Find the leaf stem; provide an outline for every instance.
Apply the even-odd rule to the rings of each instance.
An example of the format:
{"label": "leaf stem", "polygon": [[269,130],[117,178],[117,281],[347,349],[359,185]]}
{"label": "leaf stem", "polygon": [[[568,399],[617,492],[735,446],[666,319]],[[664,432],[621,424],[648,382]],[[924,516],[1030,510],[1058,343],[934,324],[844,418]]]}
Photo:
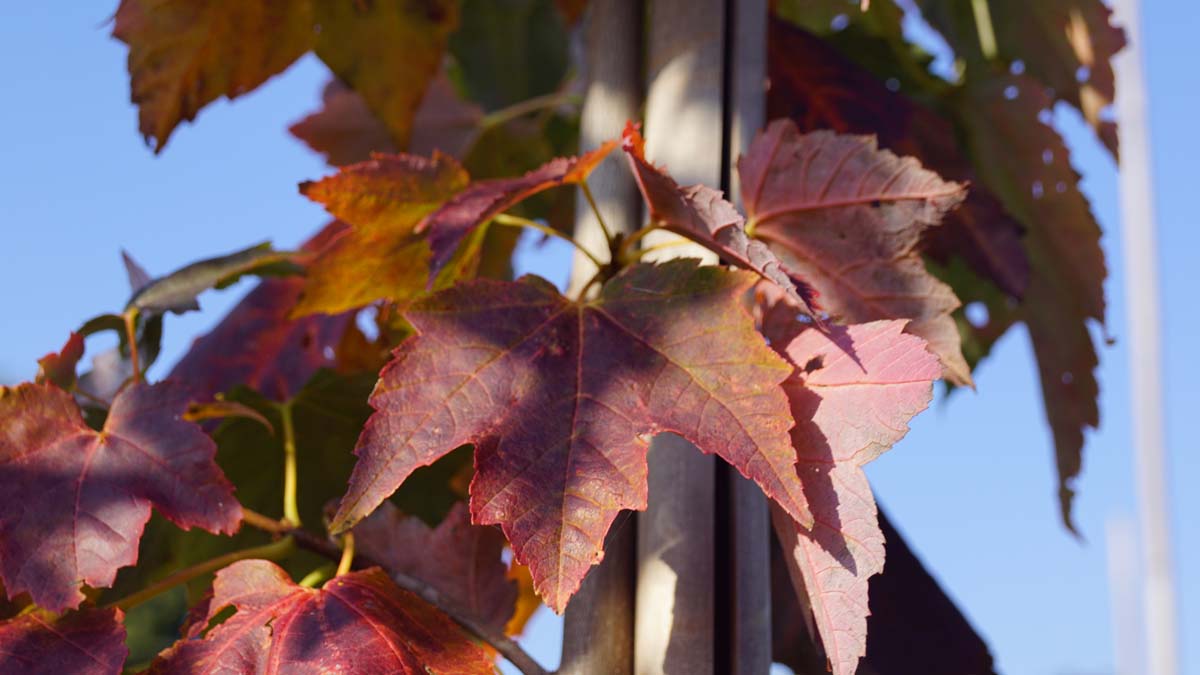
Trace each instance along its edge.
{"label": "leaf stem", "polygon": [[580,187],[604,235],[607,242],[609,243],[610,247],[614,245],[615,238],[611,230],[607,226],[586,180],[580,182]]}
{"label": "leaf stem", "polygon": [[342,538],[342,553],[336,571],[335,575],[340,576],[350,572],[355,553],[355,542],[352,532],[346,532]]}
{"label": "leaf stem", "polygon": [[335,571],[335,566],[332,564],[327,564],[313,570],[298,582],[298,585],[308,588],[315,588],[322,584],[333,576]]}
{"label": "leaf stem", "polygon": [[[493,648],[525,675],[550,675],[519,644],[468,611],[458,606],[424,581],[388,569],[390,576],[397,586],[414,594],[443,612],[465,630]],[[273,533],[284,533],[300,547],[340,562],[344,556],[344,551],[328,540],[301,529],[289,527],[288,523],[275,520],[244,508],[243,523]],[[383,566],[360,553],[355,559],[356,567],[362,568]]]}
{"label": "leaf stem", "polygon": [[632,233],[621,242],[619,254],[623,254],[632,248],[644,238],[647,234],[661,228],[656,222],[653,221]]}
{"label": "leaf stem", "polygon": [[544,234],[562,239],[570,243],[599,268],[605,267],[605,263],[601,262],[597,257],[572,238],[550,227],[529,219],[505,213],[494,216],[493,222],[506,226],[524,227],[538,231]]}
{"label": "leaf stem", "polygon": [[483,116],[479,123],[479,129],[486,130],[504,124],[512,120],[537,111],[570,103],[580,103],[581,97],[575,94],[557,92],[531,98],[494,111]]}
{"label": "leaf stem", "polygon": [[292,406],[290,402],[276,405],[281,417],[285,460],[284,473],[283,508],[285,520],[297,527],[302,525],[297,503],[297,457],[292,410]]}
{"label": "leaf stem", "polygon": [[237,561],[254,558],[274,560],[285,557],[295,549],[295,543],[292,537],[285,537],[271,543],[228,553],[180,570],[145,588],[108,604],[104,608],[117,608],[126,611],[151,599],[165,592],[205,574],[219,570]]}
{"label": "leaf stem", "polygon": [[140,381],[141,377],[136,330],[136,322],[139,311],[135,308],[130,308],[122,314],[126,334],[128,342],[132,367],[132,377],[134,382]]}

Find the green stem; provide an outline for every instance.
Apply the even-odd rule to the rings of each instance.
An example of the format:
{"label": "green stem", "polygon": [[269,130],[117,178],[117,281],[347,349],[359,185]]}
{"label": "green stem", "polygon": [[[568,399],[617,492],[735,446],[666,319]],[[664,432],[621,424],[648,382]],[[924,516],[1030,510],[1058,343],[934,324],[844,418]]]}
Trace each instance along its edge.
{"label": "green stem", "polygon": [[299,581],[298,585],[308,588],[316,588],[334,575],[335,569],[334,564],[326,564],[314,570]]}
{"label": "green stem", "polygon": [[134,382],[140,381],[141,377],[136,330],[136,322],[138,314],[138,309],[132,308],[122,314],[128,342],[133,373],[132,376]]}
{"label": "green stem", "polygon": [[218,570],[238,561],[252,558],[274,560],[285,557],[294,550],[294,542],[290,536],[264,545],[232,552],[183,569],[143,589],[123,598],[105,605],[106,608],[117,608],[126,611],[178,586],[198,577]]}
{"label": "green stem", "polygon": [[657,223],[651,222],[632,233],[621,242],[619,254],[623,255],[627,251],[634,247],[634,245],[638,243],[648,234],[658,229],[661,229]]}
{"label": "green stem", "polygon": [[564,93],[551,93],[521,101],[507,107],[489,113],[480,120],[479,126],[481,130],[486,130],[531,113],[569,103],[580,103],[579,95]]}
{"label": "green stem", "polygon": [[610,247],[613,246],[615,239],[613,234],[606,224],[603,218],[588,184],[585,179],[580,185],[584,195]]}
{"label": "green stem", "polygon": [[987,0],[972,0],[972,8],[979,38],[981,50],[986,59],[991,60],[997,56],[997,45]]}
{"label": "green stem", "polygon": [[337,567],[335,575],[340,576],[350,572],[355,552],[355,543],[353,534],[348,532],[342,536],[343,543],[342,554]]}
{"label": "green stem", "polygon": [[284,484],[283,503],[284,519],[294,527],[300,527],[302,523],[298,509],[297,500],[297,457],[292,409],[290,402],[277,405],[282,423],[285,459],[284,472]]}
{"label": "green stem", "polygon": [[495,216],[492,221],[498,224],[506,226],[524,227],[538,231],[547,235],[562,239],[570,243],[599,268],[603,268],[605,264],[572,238],[550,227],[529,219],[503,213]]}

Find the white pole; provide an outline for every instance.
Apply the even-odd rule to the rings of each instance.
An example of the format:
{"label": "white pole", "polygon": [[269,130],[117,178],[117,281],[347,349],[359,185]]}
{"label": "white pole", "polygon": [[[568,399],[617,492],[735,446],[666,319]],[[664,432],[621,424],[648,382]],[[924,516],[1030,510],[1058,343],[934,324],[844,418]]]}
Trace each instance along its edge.
{"label": "white pole", "polygon": [[1143,555],[1146,670],[1150,675],[1174,675],[1178,672],[1175,594],[1170,539],[1169,501],[1164,436],[1157,252],[1146,97],[1138,0],[1118,0],[1115,5],[1117,19],[1125,28],[1131,44],[1115,58],[1117,78],[1117,108],[1121,157],[1120,185],[1131,373],[1135,460],[1138,489],[1138,506]]}
{"label": "white pole", "polygon": [[1142,668],[1141,643],[1139,631],[1138,583],[1137,535],[1133,517],[1111,517],[1106,524],[1106,542],[1114,668],[1115,675],[1137,675]]}

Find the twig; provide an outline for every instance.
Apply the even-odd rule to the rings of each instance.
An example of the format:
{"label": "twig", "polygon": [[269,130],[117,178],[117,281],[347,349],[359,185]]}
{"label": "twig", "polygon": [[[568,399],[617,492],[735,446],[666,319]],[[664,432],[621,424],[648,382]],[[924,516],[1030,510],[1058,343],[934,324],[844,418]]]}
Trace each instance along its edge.
{"label": "twig", "polygon": [[136,309],[128,309],[122,316],[129,347],[132,369],[132,377],[134,382],[141,381],[141,375],[139,363],[139,356],[137,343],[136,322],[138,313]]}
{"label": "twig", "polygon": [[529,219],[516,216],[509,214],[503,213],[495,216],[493,222],[500,225],[529,228],[550,236],[562,239],[570,243],[600,269],[605,266],[596,256],[571,237],[550,227]]}
{"label": "twig", "polygon": [[298,509],[297,496],[297,461],[295,437],[291,402],[276,405],[282,421],[283,441],[285,456],[283,504],[285,520],[295,527],[302,525]]}
{"label": "twig", "polygon": [[[525,675],[550,675],[521,646],[501,632],[493,629],[485,623],[440,594],[435,588],[415,578],[388,570],[389,574],[397,586],[414,594],[443,612],[468,632],[494,649]],[[331,541],[301,529],[289,528],[287,524],[251,511],[245,511],[243,520],[245,524],[274,533],[285,534],[294,540],[297,546],[326,557],[334,561],[340,561],[343,557],[343,551]],[[354,568],[385,567],[359,553],[354,559]]]}
{"label": "twig", "polygon": [[577,94],[557,93],[552,93],[545,95],[534,97],[495,111],[484,116],[479,124],[480,129],[486,130],[522,116],[545,109],[551,108],[566,104],[579,102],[580,98]]}

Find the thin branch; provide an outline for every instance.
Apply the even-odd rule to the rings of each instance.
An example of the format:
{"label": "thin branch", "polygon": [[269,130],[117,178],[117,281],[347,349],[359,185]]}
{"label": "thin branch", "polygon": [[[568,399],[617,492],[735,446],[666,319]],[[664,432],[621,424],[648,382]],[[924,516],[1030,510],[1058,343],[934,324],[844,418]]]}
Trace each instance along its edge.
{"label": "thin branch", "polygon": [[355,554],[355,541],[352,532],[347,532],[342,537],[343,544],[341,557],[338,563],[335,575],[338,576],[344,575],[350,571]]}
{"label": "thin branch", "polygon": [[578,104],[581,100],[577,94],[559,93],[551,93],[521,101],[507,107],[489,113],[483,117],[479,124],[480,130],[486,130],[531,113],[568,104]]}
{"label": "thin branch", "polygon": [[[418,579],[388,570],[390,576],[399,587],[415,594],[423,600],[439,609],[472,635],[493,648],[525,675],[550,675],[521,646],[501,632],[494,630],[483,621],[443,596],[433,587]],[[344,552],[331,541],[301,529],[289,527],[286,523],[246,510],[243,519],[245,524],[274,533],[286,534],[295,541],[296,545],[334,561],[341,561]],[[376,566],[385,567],[361,554],[356,556],[354,566],[360,568]]]}
{"label": "thin branch", "polygon": [[606,266],[597,257],[572,238],[550,227],[529,219],[504,213],[495,216],[492,221],[500,225],[529,228],[550,236],[562,239],[570,243],[599,268]]}
{"label": "thin branch", "polygon": [[614,244],[615,239],[613,233],[607,226],[586,180],[580,182],[580,187],[595,217],[604,236],[610,247]]}
{"label": "thin branch", "polygon": [[105,604],[106,608],[118,608],[124,611],[143,603],[165,592],[205,574],[219,570],[241,560],[256,558],[274,560],[287,556],[294,548],[294,541],[290,536],[265,545],[244,549],[213,558],[178,571],[166,577],[158,582],[118,600]]}

